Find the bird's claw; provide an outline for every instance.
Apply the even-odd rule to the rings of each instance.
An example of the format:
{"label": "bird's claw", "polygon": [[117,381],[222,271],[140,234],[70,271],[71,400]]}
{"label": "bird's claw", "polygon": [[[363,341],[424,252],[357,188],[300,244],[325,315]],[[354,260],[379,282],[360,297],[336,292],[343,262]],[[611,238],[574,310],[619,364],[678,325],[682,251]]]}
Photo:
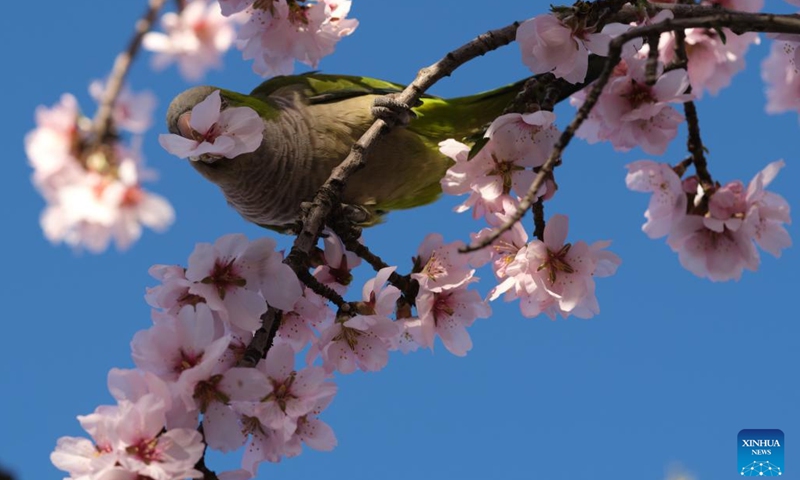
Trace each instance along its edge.
{"label": "bird's claw", "polygon": [[360,205],[342,204],[341,209],[343,218],[347,220],[352,225],[362,224],[368,221],[371,215],[367,209]]}
{"label": "bird's claw", "polygon": [[393,126],[397,125],[402,126],[407,126],[412,120],[418,117],[412,110],[410,106],[397,100],[392,95],[387,95],[376,98],[371,109],[372,115],[376,118],[384,121]]}

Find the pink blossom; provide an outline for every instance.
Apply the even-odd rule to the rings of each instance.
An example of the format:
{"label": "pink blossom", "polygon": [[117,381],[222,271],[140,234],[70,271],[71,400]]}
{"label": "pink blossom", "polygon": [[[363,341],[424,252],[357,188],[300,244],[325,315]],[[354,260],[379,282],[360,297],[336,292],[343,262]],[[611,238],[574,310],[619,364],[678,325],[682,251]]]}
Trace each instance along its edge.
{"label": "pink blossom", "polygon": [[791,245],[791,239],[782,224],[791,222],[789,205],[783,197],[763,189],[775,178],[784,161],[778,161],[770,164],[753,178],[746,190],[740,181],[731,182],[712,191],[707,202],[707,210],[697,210],[705,204],[701,200],[705,193],[700,187],[693,199],[696,212],[687,216],[672,227],[667,242],[674,251],[678,252],[681,265],[696,275],[718,281],[739,280],[745,268],[754,272],[758,267],[760,260],[756,244],[777,257],[781,255],[781,250]]}
{"label": "pink blossom", "polygon": [[182,480],[186,478],[202,478],[202,473],[193,468],[202,455],[204,448],[200,434],[194,429],[175,428],[162,432],[164,425],[164,405],[162,400],[151,394],[146,394],[135,402],[121,400],[117,406],[100,406],[93,414],[78,417],[81,424],[92,437],[95,443],[83,438],[63,437],[59,439],[55,450],[51,455],[51,460],[56,467],[69,472],[72,478],[150,478],[162,480]]}
{"label": "pink blossom", "polygon": [[316,341],[314,329],[321,330],[329,325],[333,317],[333,312],[327,304],[327,300],[305,287],[303,296],[299,298],[291,311],[284,312],[279,329],[276,336],[276,341],[284,342],[291,346],[295,352],[301,351],[308,345]]}
{"label": "pink blossom", "polygon": [[492,139],[493,154],[503,159],[509,160],[513,159],[517,165],[528,167],[539,167],[545,162],[559,137],[560,133],[554,123],[556,118],[555,113],[545,110],[542,110],[527,114],[512,113],[503,115],[494,120],[487,130],[485,136]]}
{"label": "pink blossom", "polygon": [[267,386],[264,381],[264,376],[255,369],[238,367],[229,369],[222,374],[211,378],[203,383],[198,389],[202,396],[203,423],[206,441],[209,447],[224,452],[236,450],[246,443],[247,435],[243,432],[241,415],[236,406],[238,402],[245,399],[258,398],[266,394]]}
{"label": "pink blossom", "polygon": [[791,223],[789,203],[781,196],[763,189],[774,179],[778,172],[785,164],[783,160],[771,163],[755,176],[749,184],[746,192],[747,212],[747,217],[754,230],[754,238],[759,247],[768,252],[777,258],[781,256],[781,250],[789,247],[792,243],[788,233],[782,225]]}
{"label": "pink blossom", "polygon": [[235,14],[243,11],[252,4],[254,0],[219,0],[219,3],[221,10],[222,15],[228,17]]}
{"label": "pink blossom", "polygon": [[344,245],[340,238],[326,227],[323,238],[324,248],[321,260],[323,263],[314,270],[314,275],[316,279],[332,288],[338,293],[342,295],[346,292],[346,288],[352,280],[352,274],[349,272],[361,264],[361,259],[356,254],[345,249]]}
{"label": "pink blossom", "polygon": [[169,202],[161,196],[147,191],[141,187],[140,178],[142,171],[140,162],[134,157],[126,157],[120,161],[117,169],[118,181],[110,183],[103,189],[101,196],[104,201],[110,202],[117,207],[117,216],[111,228],[111,233],[119,249],[125,250],[142,235],[142,224],[158,232],[163,232],[174,222],[175,214],[173,209]]}
{"label": "pink blossom", "polygon": [[438,234],[428,234],[419,248],[418,256],[414,257],[414,272],[411,276],[419,283],[419,292],[416,298],[416,304],[419,315],[419,326],[405,322],[403,333],[407,335],[416,334],[410,339],[424,347],[433,348],[434,336],[439,335],[447,349],[455,355],[463,356],[472,346],[470,338],[466,330],[478,317],[484,318],[489,315],[490,309],[477,292],[466,290],[469,284],[478,280],[474,276],[475,270],[468,266],[473,256],[460,253],[459,249],[464,246],[462,242],[444,244],[442,236]]}
{"label": "pink blossom", "polygon": [[[510,229],[506,231],[488,247],[473,253],[471,263],[476,266],[481,266],[491,261],[494,273],[498,279],[506,278],[506,268],[513,262],[520,250],[526,247],[528,242],[528,236],[521,222],[517,222]],[[505,223],[510,217],[510,213],[506,214],[487,215],[487,221],[493,227],[498,227]],[[494,228],[485,228],[471,236],[473,243],[478,243],[493,232]],[[516,204],[505,209],[512,213],[516,208]]]}
{"label": "pink blossom", "polygon": [[704,225],[708,228],[717,232],[723,232],[724,229],[737,230],[741,227],[747,208],[744,187],[741,181],[734,181],[716,189],[708,201],[708,214],[704,218]]}
{"label": "pink blossom", "polygon": [[555,214],[547,223],[544,233],[544,242],[535,239],[518,252],[514,260],[506,269],[508,277],[490,293],[490,299],[494,300],[505,293],[506,300],[519,299],[522,314],[527,317],[533,317],[545,312],[553,320],[558,314],[565,318],[570,314],[582,318],[590,318],[600,312],[596,297],[594,277],[611,276],[621,262],[617,256],[605,250],[610,242],[599,242],[589,245],[582,241],[573,244],[565,243],[568,226],[567,217]]}
{"label": "pink blossom", "polygon": [[[612,79],[604,89],[595,108],[595,113],[588,118],[578,130],[577,134],[591,143],[601,140],[610,140],[616,150],[627,151],[636,146],[641,147],[645,152],[655,155],[664,154],[669,143],[677,134],[677,128],[684,118],[668,103],[688,101],[691,96],[684,93],[689,83],[686,71],[681,69],[672,70],[662,75],[663,65],[659,65],[657,82],[652,86],[647,85],[645,77],[645,59],[628,58],[624,67],[618,69],[619,74]],[[573,96],[571,103],[576,106],[583,103],[585,93]]]}
{"label": "pink blossom", "polygon": [[283,433],[268,428],[262,425],[254,413],[248,413],[247,409],[254,409],[258,404],[251,402],[239,402],[236,407],[242,410],[242,433],[249,436],[249,441],[245,447],[241,462],[242,470],[248,472],[254,477],[257,473],[259,464],[264,461],[279,462],[286,452],[286,439]]}
{"label": "pink blossom", "polygon": [[106,249],[113,238],[118,249],[125,250],[140,237],[143,224],[157,231],[163,231],[174,221],[174,211],[166,199],[143,189],[139,184],[140,162],[121,146],[117,146],[116,151],[118,165],[115,178],[84,170],[70,182],[60,186],[50,194],[50,203],[42,214],[41,223],[46,237],[53,243],[64,242],[74,247],[83,247],[98,253]]}
{"label": "pink blossom", "polygon": [[242,462],[243,469],[225,476],[225,478],[246,478],[257,473],[257,464],[265,460],[276,462],[283,456],[294,456],[300,453],[300,443],[304,442],[313,448],[324,450],[332,448],[336,442],[331,428],[315,418],[331,401],[336,391],[335,384],[325,381],[325,371],[319,367],[308,367],[299,371],[294,370],[294,352],[288,345],[280,344],[271,348],[266,359],[261,361],[255,368],[234,368],[225,373],[225,377],[220,383],[228,383],[230,407],[215,403],[226,415],[220,418],[220,424],[206,432],[209,445],[227,451],[240,447],[250,437]]}
{"label": "pink blossom", "polygon": [[626,177],[626,184],[628,188],[634,191],[653,193],[645,215],[647,222],[642,226],[642,230],[651,238],[659,238],[667,235],[674,223],[686,215],[687,205],[687,199],[682,187],[681,180],[672,168],[667,164],[646,160],[640,160],[627,165],[628,173]]}
{"label": "pink blossom", "polygon": [[762,77],[767,85],[766,93],[767,99],[766,112],[772,114],[790,111],[800,111],[800,72],[797,65],[798,42],[773,41],[769,55],[762,64]]}
{"label": "pink blossom", "polygon": [[123,401],[136,402],[145,395],[153,394],[164,402],[164,410],[166,429],[179,428],[196,428],[198,420],[198,410],[187,410],[184,404],[175,394],[168,383],[152,372],[135,369],[125,369],[112,368],[109,372],[107,378],[108,389],[111,394],[118,402]]}
{"label": "pink blossom", "polygon": [[333,324],[321,332],[319,342],[309,352],[309,359],[321,354],[326,371],[330,372],[337,370],[344,374],[352,373],[357,367],[364,371],[376,371],[382,369],[388,362],[388,352],[394,338],[400,334],[400,329],[388,316],[394,312],[396,302],[401,293],[396,287],[385,284],[395,267],[388,267],[380,270],[376,276],[365,284],[363,290],[363,300],[359,307],[360,314],[353,317],[337,318]]}
{"label": "pink blossom", "polygon": [[337,444],[337,440],[331,427],[317,418],[320,413],[329,405],[333,398],[332,396],[326,396],[316,401],[314,408],[309,413],[298,418],[297,427],[293,435],[286,441],[284,449],[284,454],[288,457],[298,456],[301,452],[301,443],[305,444],[311,448],[318,451],[331,451]]}
{"label": "pink blossom", "polygon": [[458,241],[445,245],[442,235],[437,233],[433,233],[426,236],[418,250],[418,255],[414,258],[415,266],[415,273],[411,277],[419,282],[421,289],[429,291],[440,292],[444,290],[458,287],[466,283],[472,277],[474,270],[469,267],[471,255],[460,253],[459,249],[464,247],[463,242]]}
{"label": "pink blossom", "polygon": [[153,312],[154,326],[147,330],[137,332],[131,343],[133,360],[140,369],[154,373],[167,382],[189,411],[196,409],[196,385],[224,371],[231,365],[225,365],[219,361],[232,341],[230,335],[225,335],[223,327],[212,315],[211,311],[206,304],[199,304],[194,307],[187,305],[180,310],[177,316]]}
{"label": "pink blossom", "polygon": [[145,299],[149,305],[155,308],[160,308],[169,313],[175,315],[184,305],[195,305],[198,303],[205,303],[205,298],[192,294],[188,291],[192,283],[185,277],[185,268],[177,265],[154,265],[147,271],[150,275],[161,282],[161,285],[151,287],[146,289]]}
{"label": "pink blossom", "polygon": [[[554,124],[555,115],[548,111],[539,111],[527,115],[513,114],[502,115],[493,121],[485,135],[489,140],[473,159],[468,159],[469,147],[451,139],[439,143],[441,152],[456,161],[441,181],[443,192],[455,195],[470,193],[470,198],[455,210],[461,212],[474,207],[473,216],[477,217],[491,213],[503,212],[503,207],[513,190],[520,197],[526,194],[536,175],[533,169],[542,165],[546,160],[558,136],[558,131]],[[545,195],[555,185],[545,185],[538,194]]]}
{"label": "pink blossom", "polygon": [[[124,129],[133,133],[140,134],[144,133],[151,125],[153,112],[156,106],[156,97],[152,92],[146,91],[139,93],[133,93],[127,87],[123,87],[114,103],[112,112],[113,124],[116,128]],[[106,87],[104,82],[97,80],[90,84],[89,91],[92,97],[99,103],[102,99],[103,94]]]}
{"label": "pink blossom", "polygon": [[735,231],[726,229],[721,232],[717,232],[706,227],[703,217],[696,215],[688,215],[674,225],[667,240],[668,245],[679,254],[679,259],[682,266],[697,276],[706,277],[714,281],[725,281],[733,279],[739,279],[744,269],[755,271],[759,264],[759,255],[746,229],[739,229]]}
{"label": "pink blossom", "polygon": [[422,321],[418,318],[403,318],[398,320],[394,323],[399,326],[401,331],[399,335],[391,339],[391,350],[399,350],[404,353],[415,351],[424,344],[424,339],[422,333]]}
{"label": "pink blossom", "polygon": [[[729,85],[733,76],[745,68],[745,54],[751,44],[759,44],[759,38],[757,33],[749,32],[738,35],[727,29],[723,29],[725,36],[724,41],[716,31],[708,29],[696,28],[685,30],[685,41],[687,50],[688,62],[687,70],[693,94],[700,98],[706,89],[713,95],[717,95],[721,89]],[[661,36],[659,44],[659,58],[663,63],[668,64],[676,60],[675,47],[675,38],[673,33],[666,33]]]}
{"label": "pink blossom", "polygon": [[476,180],[484,177],[472,160],[468,158],[470,147],[453,139],[448,139],[439,143],[440,152],[454,160],[456,164],[449,169],[441,182],[443,192],[453,195],[460,195],[469,193],[468,199],[453,210],[460,213],[473,208],[473,218],[478,218],[493,212],[502,211],[503,197],[490,195],[484,196],[477,186]]}
{"label": "pink blossom", "polygon": [[[310,366],[298,371],[294,367],[295,363],[294,352],[288,345],[280,344],[272,346],[266,358],[257,365],[255,371],[260,373],[260,379],[257,383],[263,387],[257,391],[252,388],[250,398],[235,398],[239,401],[256,402],[255,407],[247,411],[256,416],[262,425],[270,429],[283,433],[285,439],[289,439],[296,431],[298,419],[312,412],[318,401],[324,398],[332,398],[337,390],[335,384],[325,381],[326,375],[322,367]],[[242,407],[239,402],[235,406]]]}
{"label": "pink blossom", "polygon": [[612,37],[631,27],[618,24],[610,24],[605,26],[602,32],[596,33],[594,27],[587,27],[583,22],[571,17],[567,20],[561,21],[553,13],[535,17],[521,24],[517,30],[516,39],[522,52],[522,60],[534,74],[551,72],[558,78],[562,78],[573,84],[584,82],[587,73],[589,53],[603,56],[607,55],[608,45]]}
{"label": "pink blossom", "polygon": [[167,12],[162,16],[161,23],[166,33],[148,32],[143,38],[142,44],[144,48],[155,53],[152,62],[153,68],[160,70],[165,68],[176,61],[181,75],[188,80],[196,81],[203,77],[207,69],[221,67],[221,57],[233,43],[235,33],[230,20],[222,16],[216,3],[203,0],[190,0],[180,13]]}
{"label": "pink blossom", "polygon": [[50,109],[39,107],[36,114],[38,127],[25,137],[27,155],[34,170],[33,181],[48,203],[39,220],[46,238],[54,243],[63,242],[76,248],[84,248],[98,253],[106,249],[113,238],[121,251],[127,248],[141,235],[142,224],[159,231],[165,230],[174,220],[174,211],[166,199],[142,189],[141,180],[152,173],[144,168],[137,152],[114,142],[91,152],[85,148],[89,133],[83,126],[89,121],[81,116],[75,98],[65,94],[58,105]]}
{"label": "pink blossom", "polygon": [[[466,328],[472,325],[477,318],[487,318],[491,313],[491,309],[476,290],[467,290],[468,283],[455,287],[436,292],[421,288],[416,300],[421,326],[421,345],[432,348],[435,334],[439,336],[446,349],[457,356],[464,356],[472,347],[472,342]],[[479,279],[471,277],[469,284]]]}
{"label": "pink blossom", "polygon": [[33,182],[49,200],[59,187],[83,176],[79,162],[75,157],[77,153],[77,145],[84,133],[79,127],[79,121],[82,117],[75,97],[70,94],[63,94],[59,103],[52,107],[38,106],[35,113],[37,128],[25,135],[25,148],[30,164],[34,169]]}
{"label": "pink blossom", "polygon": [[[350,11],[351,0],[321,0],[304,5],[288,4],[286,0],[274,0],[263,6],[252,5],[245,10],[249,18],[239,31],[237,44],[245,59],[254,59],[253,70],[259,75],[268,76],[292,74],[295,60],[316,68],[321,58],[332,53],[336,44],[342,37],[350,35],[358,25],[358,20],[345,18]],[[242,4],[238,1],[232,10],[237,10]]]}
{"label": "pink blossom", "polygon": [[204,448],[201,435],[194,429],[173,429],[161,434],[164,424],[163,413],[158,410],[160,400],[150,402],[150,396],[145,396],[135,403],[121,402],[119,410],[119,423],[116,428],[116,433],[124,447],[125,454],[119,457],[120,467],[144,477],[160,479],[182,479],[188,476],[199,479],[202,475],[193,468],[202,455]]}
{"label": "pink blossom", "polygon": [[178,122],[181,135],[169,134],[159,134],[159,142],[165,150],[181,158],[189,158],[194,161],[199,160],[212,163],[222,157],[233,158],[239,155],[255,151],[261,144],[263,137],[263,119],[250,107],[231,107],[221,110],[222,102],[220,91],[216,90],[194,107],[190,113],[183,114]]}
{"label": "pink blossom", "polygon": [[[189,265],[186,271],[186,279],[192,282],[188,293],[203,297],[210,308],[218,313],[224,321],[242,330],[251,332],[259,328],[261,324],[260,316],[268,309],[268,303],[280,309],[291,309],[301,292],[299,283],[288,266],[281,264],[280,254],[274,252],[275,240],[264,238],[249,242],[243,234],[229,234],[218,239],[213,245],[205,243],[198,244],[189,258]],[[264,281],[269,282],[269,288],[265,288]]]}

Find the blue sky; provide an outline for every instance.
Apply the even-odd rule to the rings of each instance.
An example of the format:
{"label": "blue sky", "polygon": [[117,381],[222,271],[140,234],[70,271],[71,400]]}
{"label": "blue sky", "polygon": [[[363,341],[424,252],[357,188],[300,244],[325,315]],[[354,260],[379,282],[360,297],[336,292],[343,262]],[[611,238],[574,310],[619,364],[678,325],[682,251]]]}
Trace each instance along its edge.
{"label": "blue sky", "polygon": [[[299,479],[327,475],[357,479],[443,478],[561,479],[661,479],[669,466],[678,461],[702,480],[730,478],[736,474],[736,438],[740,429],[782,429],[786,438],[786,478],[800,478],[800,387],[796,375],[800,351],[800,326],[796,304],[800,283],[798,248],[789,248],[778,261],[764,253],[758,273],[746,272],[740,282],[712,283],[688,274],[662,240],[649,240],[640,230],[648,196],[624,189],[625,163],[651,157],[638,150],[622,155],[607,145],[589,146],[578,140],[567,151],[557,177],[561,189],[546,211],[570,215],[570,240],[609,240],[624,262],[615,276],[597,281],[602,314],[591,320],[524,319],[515,304],[493,303],[494,315],[470,329],[475,348],[464,359],[452,356],[439,344],[434,351],[392,355],[388,367],[376,375],[359,373],[337,379],[340,391],[324,415],[340,442],[334,453],[304,452],[300,457],[262,466],[260,478]],[[169,198],[177,212],[177,221],[166,234],[147,233],[130,251],[90,255],[47,243],[37,221],[45,203],[31,185],[22,139],[32,127],[35,106],[54,104],[64,91],[75,94],[86,113],[95,111],[87,90],[90,80],[106,76],[146,2],[68,2],[45,0],[32,4],[11,1],[0,18],[0,37],[4,47],[6,114],[2,134],[8,171],[0,177],[4,269],[0,299],[5,307],[0,360],[0,465],[14,471],[19,480],[61,478],[47,458],[60,435],[84,435],[75,417],[111,400],[104,383],[109,368],[132,366],[128,344],[135,331],[150,327],[149,309],[143,298],[144,288],[155,284],[146,271],[155,263],[184,263],[197,242],[210,242],[227,233],[242,232],[252,238],[277,235],[247,224],[227,205],[219,192],[184,163],[160,149],[156,139],[170,98],[189,86],[173,69],[154,74],[147,54],[137,59],[129,79],[133,90],[151,89],[159,97],[156,126],[144,137],[144,156],[162,177],[149,188]],[[501,9],[476,0],[382,2],[356,0],[351,13],[362,25],[319,65],[324,72],[367,75],[399,82],[410,82],[417,70],[480,33],[541,13],[549,2],[504,2]],[[800,206],[797,115],[766,116],[759,66],[770,45],[762,36],[762,45],[749,50],[747,71],[736,76],[732,86],[697,104],[712,175],[721,181],[748,180],[768,163],[783,157],[787,165],[770,188]],[[366,242],[403,271],[423,237],[435,228],[449,241],[466,238],[481,225],[451,212],[460,199],[451,197],[424,208],[391,214],[387,222],[366,232]],[[510,83],[528,75],[515,44],[471,63],[435,87],[433,94],[456,97]],[[226,57],[224,70],[209,73],[205,83],[247,92],[260,82],[235,50]],[[684,128],[662,160],[674,163],[685,157]],[[565,125],[575,110],[563,105],[556,109],[559,125]],[[237,459],[211,458],[211,468],[228,469]],[[767,5],[788,13],[784,3],[770,0]],[[798,230],[793,224],[788,230],[797,243]],[[290,246],[290,238],[279,237],[280,246]]]}

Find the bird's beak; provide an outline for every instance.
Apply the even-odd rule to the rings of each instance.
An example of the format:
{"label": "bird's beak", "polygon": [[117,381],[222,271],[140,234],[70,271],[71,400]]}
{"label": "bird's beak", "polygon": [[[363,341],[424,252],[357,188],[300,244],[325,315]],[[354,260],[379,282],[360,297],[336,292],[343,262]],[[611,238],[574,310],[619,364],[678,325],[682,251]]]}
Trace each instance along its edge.
{"label": "bird's beak", "polygon": [[177,122],[177,127],[180,133],[180,135],[186,138],[193,139],[195,138],[196,134],[190,125],[191,112],[187,112],[180,115]]}
{"label": "bird's beak", "polygon": [[[177,128],[181,136],[192,140],[203,141],[203,135],[192,128],[190,124],[191,116],[191,112],[185,112],[179,116],[177,123]],[[219,155],[207,154],[201,154],[203,155],[189,157],[193,164],[197,166],[197,162],[210,165],[214,164],[218,160],[223,157]]]}

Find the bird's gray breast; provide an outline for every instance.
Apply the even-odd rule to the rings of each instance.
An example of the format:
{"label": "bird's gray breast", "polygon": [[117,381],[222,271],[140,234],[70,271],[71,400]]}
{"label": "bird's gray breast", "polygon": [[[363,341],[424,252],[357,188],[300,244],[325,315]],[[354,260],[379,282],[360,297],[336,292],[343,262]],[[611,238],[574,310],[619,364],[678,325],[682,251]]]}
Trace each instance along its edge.
{"label": "bird's gray breast", "polygon": [[275,120],[264,120],[264,136],[261,146],[255,151],[232,159],[226,171],[218,183],[230,205],[247,220],[260,225],[279,226],[292,224],[300,212],[300,204],[311,199],[316,191],[330,173],[313,170],[312,142],[309,123],[303,111],[296,108],[294,102],[284,99],[277,99],[282,112]]}

